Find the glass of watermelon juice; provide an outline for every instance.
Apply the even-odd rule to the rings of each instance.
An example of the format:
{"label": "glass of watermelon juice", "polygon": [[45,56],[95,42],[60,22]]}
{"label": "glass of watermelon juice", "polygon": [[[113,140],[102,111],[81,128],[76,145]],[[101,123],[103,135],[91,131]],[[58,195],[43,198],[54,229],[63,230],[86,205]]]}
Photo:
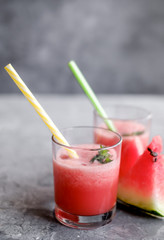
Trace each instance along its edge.
{"label": "glass of watermelon juice", "polygon": [[[122,140],[120,135],[118,134],[103,128],[89,127],[73,127],[62,130],[62,132],[69,143],[69,146],[63,145],[58,142],[52,137],[53,166],[54,178],[55,208],[55,215],[58,221],[67,226],[80,229],[90,229],[102,226],[110,222],[115,214],[118,182],[120,162],[121,146]],[[106,146],[101,145],[96,143],[96,133],[101,133],[110,139],[111,139],[111,143]],[[78,154],[78,158],[71,158],[67,150],[68,148],[74,150]]]}
{"label": "glass of watermelon juice", "polygon": [[[136,162],[139,156],[143,153],[145,149],[148,144],[150,132],[151,122],[152,117],[150,112],[146,110],[139,107],[130,106],[126,105],[113,105],[111,104],[104,108],[109,120],[112,120],[118,133],[122,136],[121,162],[120,166],[119,183],[123,177],[124,178]],[[96,111],[94,111],[94,126],[104,127],[107,128],[106,124],[104,122],[104,118],[100,117]],[[97,143],[107,145],[108,141],[112,141],[107,137],[102,135],[97,136]]]}

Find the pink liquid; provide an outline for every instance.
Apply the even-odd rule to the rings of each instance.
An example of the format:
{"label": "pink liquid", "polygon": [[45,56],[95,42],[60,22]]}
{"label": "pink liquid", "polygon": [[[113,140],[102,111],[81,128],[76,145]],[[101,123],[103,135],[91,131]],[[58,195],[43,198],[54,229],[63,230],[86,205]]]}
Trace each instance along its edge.
{"label": "pink liquid", "polygon": [[[97,154],[97,151],[84,151],[81,149],[75,149],[80,159],[73,159],[69,158],[65,149],[60,149],[57,153],[56,159],[53,160],[54,171],[55,193],[55,201],[58,207],[64,211],[73,214],[84,216],[88,216],[101,214],[107,212],[115,206],[117,191],[118,180],[119,170],[119,156],[117,156],[117,152],[113,149],[109,150],[112,155],[113,161],[106,164],[102,164],[96,161],[93,163],[88,162]],[[91,148],[93,149],[101,147],[96,144],[92,145],[80,145],[79,147]]]}
{"label": "pink liquid", "polygon": [[[122,135],[122,144],[121,159],[120,170],[119,179],[121,180],[122,177],[126,176],[126,175],[133,166],[138,159],[138,158],[144,151],[148,143],[149,135],[149,134],[145,129],[143,125],[133,121],[115,121],[114,123],[116,127],[118,132]],[[97,143],[107,146],[113,144],[113,139],[109,139],[109,138],[106,134],[106,136],[99,131],[95,133],[96,144]],[[125,134],[131,134],[135,132],[141,132],[143,131],[144,132],[140,135],[132,136],[134,135],[129,136],[125,136]],[[105,127],[106,129],[106,124],[102,124],[101,127]]]}

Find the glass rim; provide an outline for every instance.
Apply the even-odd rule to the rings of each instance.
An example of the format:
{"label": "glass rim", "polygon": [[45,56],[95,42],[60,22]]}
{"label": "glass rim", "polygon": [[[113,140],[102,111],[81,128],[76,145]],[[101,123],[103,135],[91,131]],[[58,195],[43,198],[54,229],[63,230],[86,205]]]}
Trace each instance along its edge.
{"label": "glass rim", "polygon": [[120,134],[114,131],[112,131],[108,129],[102,128],[104,127],[88,126],[74,126],[72,127],[68,127],[60,129],[63,130],[68,130],[84,128],[97,129],[101,129],[106,132],[107,131],[112,133],[118,137],[118,141],[117,143],[112,145],[113,146],[104,146],[101,148],[91,149],[93,148],[82,148],[75,145],[74,146],[68,145],[63,144],[54,139],[55,137],[53,134],[51,138],[53,143],[55,143],[60,146],[66,148],[76,150],[74,149],[78,149],[86,151],[98,151],[107,149],[111,149],[116,147],[120,145],[122,142],[122,138]]}
{"label": "glass rim", "polygon": [[129,121],[133,121],[131,120],[135,121],[140,120],[152,119],[152,113],[148,110],[142,107],[137,106],[133,105],[123,104],[107,104],[109,105],[105,108],[109,108],[110,110],[110,106],[113,107],[118,108],[116,107],[120,107],[124,108],[122,107],[129,108],[139,110],[141,110],[145,112],[144,116],[142,117],[130,118],[132,119],[124,118],[108,117],[102,117],[96,110],[95,108],[93,111],[94,115],[106,120],[114,120]]}

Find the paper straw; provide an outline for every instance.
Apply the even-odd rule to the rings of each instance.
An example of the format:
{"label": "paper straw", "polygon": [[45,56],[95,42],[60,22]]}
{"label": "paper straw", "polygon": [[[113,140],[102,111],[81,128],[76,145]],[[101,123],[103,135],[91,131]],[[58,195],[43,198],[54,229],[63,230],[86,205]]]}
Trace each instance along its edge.
{"label": "paper straw", "polygon": [[70,61],[68,64],[69,67],[73,74],[75,78],[78,82],[84,91],[85,93],[88,97],[96,110],[100,116],[104,118],[104,121],[109,129],[113,131],[116,131],[116,129],[112,121],[108,119],[108,117],[106,113],[101,105],[93,91],[86,80],[82,73],[74,61]]}
{"label": "paper straw", "polygon": [[[39,103],[32,93],[25,84],[11,64],[9,64],[4,68],[13,80],[17,86],[21,91],[34,108],[44,122],[47,126],[51,132],[58,141],[60,143],[64,145],[69,146],[69,145],[65,138],[64,137],[52,121],[51,119]],[[79,158],[78,157],[77,153],[73,150],[68,148],[64,148],[68,151],[70,157],[77,158]]]}

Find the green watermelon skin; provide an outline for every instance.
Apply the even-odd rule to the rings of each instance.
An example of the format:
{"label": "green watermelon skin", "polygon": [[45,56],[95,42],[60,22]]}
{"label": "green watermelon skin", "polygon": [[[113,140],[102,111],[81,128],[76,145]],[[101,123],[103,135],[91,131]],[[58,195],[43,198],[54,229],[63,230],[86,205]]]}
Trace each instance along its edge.
{"label": "green watermelon skin", "polygon": [[151,214],[160,216],[164,218],[164,155],[160,155],[162,148],[162,140],[160,136],[156,136],[148,147],[155,152],[159,154],[156,160],[151,154],[147,147],[144,153],[140,156],[138,160],[129,173],[119,182],[118,191],[118,199],[126,203],[127,204],[132,205],[150,213]]}

